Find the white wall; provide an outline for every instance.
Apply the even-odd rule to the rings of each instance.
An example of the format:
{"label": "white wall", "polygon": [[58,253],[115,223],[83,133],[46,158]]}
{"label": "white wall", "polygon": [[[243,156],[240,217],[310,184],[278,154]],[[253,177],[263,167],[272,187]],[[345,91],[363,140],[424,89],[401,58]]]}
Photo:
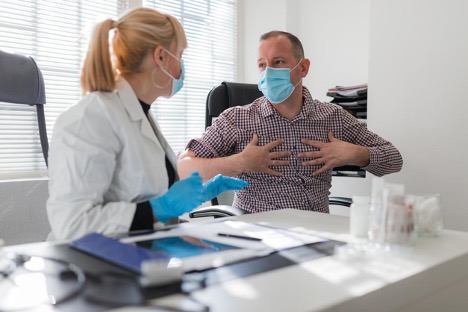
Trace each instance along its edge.
{"label": "white wall", "polygon": [[[389,140],[401,151],[404,159],[404,166],[401,173],[386,176],[387,181],[406,184],[407,193],[441,193],[446,228],[468,231],[468,206],[463,196],[468,187],[468,144],[465,137],[468,132],[465,119],[468,115],[468,108],[466,92],[468,81],[468,38],[466,32],[468,28],[468,2],[461,0],[381,0],[377,1],[363,0],[288,0],[281,1],[256,0],[244,2],[244,23],[245,43],[240,53],[245,60],[240,80],[257,83],[257,73],[255,63],[258,38],[262,33],[274,29],[289,31],[297,35],[303,43],[307,57],[311,59],[311,71],[304,83],[318,99],[327,100],[326,90],[336,84],[355,84],[369,81],[368,128]],[[371,174],[365,179],[333,178],[332,195],[369,194]]]}
{"label": "white wall", "polygon": [[407,192],[418,193],[440,192],[446,228],[468,231],[468,205],[464,195],[468,190],[468,145],[467,140],[468,92],[468,2],[461,0],[392,0],[371,2],[369,86],[369,104],[368,112],[369,126],[391,140],[399,147],[404,159],[403,172],[388,177],[388,180],[405,183]]}
{"label": "white wall", "polygon": [[288,2],[294,3],[297,0],[239,0],[239,14],[240,18],[239,23],[240,28],[239,35],[239,52],[240,64],[244,65],[238,71],[239,82],[253,83],[257,83],[258,76],[257,63],[257,49],[260,36],[264,33],[274,29],[285,29],[286,25],[286,11]]}
{"label": "white wall", "polygon": [[311,69],[308,77],[304,80],[304,84],[309,87],[314,97],[324,100],[332,99],[325,95],[328,89],[338,84],[355,84],[367,82],[368,76],[369,18],[369,0],[249,0],[240,0],[240,22],[242,30],[239,37],[240,47],[239,55],[243,60],[244,66],[239,73],[239,80],[245,82],[256,83],[258,79],[258,73],[256,65],[258,43],[260,35],[271,30],[281,30],[288,31],[299,37],[303,44],[306,56],[311,60]]}

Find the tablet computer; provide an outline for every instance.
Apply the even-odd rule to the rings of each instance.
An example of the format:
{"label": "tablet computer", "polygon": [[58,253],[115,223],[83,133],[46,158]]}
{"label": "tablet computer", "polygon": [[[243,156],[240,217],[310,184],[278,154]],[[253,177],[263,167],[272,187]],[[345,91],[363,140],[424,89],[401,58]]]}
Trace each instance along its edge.
{"label": "tablet computer", "polygon": [[163,257],[170,258],[178,258],[182,259],[186,258],[214,253],[225,250],[234,249],[239,249],[238,247],[195,237],[193,236],[184,235],[180,236],[159,238],[135,242],[135,246],[148,249],[157,254]]}

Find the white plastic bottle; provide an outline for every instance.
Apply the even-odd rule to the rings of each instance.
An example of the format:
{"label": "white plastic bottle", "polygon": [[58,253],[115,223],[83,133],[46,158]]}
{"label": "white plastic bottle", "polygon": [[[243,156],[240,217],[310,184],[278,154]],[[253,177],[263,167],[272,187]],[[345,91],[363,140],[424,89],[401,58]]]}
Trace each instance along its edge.
{"label": "white plastic bottle", "polygon": [[385,235],[383,226],[385,226],[383,222],[385,219],[383,213],[383,192],[385,181],[383,178],[375,177],[372,180],[371,200],[370,207],[369,220],[368,237],[370,241],[379,242],[383,242]]}
{"label": "white plastic bottle", "polygon": [[352,236],[364,238],[368,236],[369,223],[370,205],[370,196],[352,196],[353,203],[350,208],[350,232]]}

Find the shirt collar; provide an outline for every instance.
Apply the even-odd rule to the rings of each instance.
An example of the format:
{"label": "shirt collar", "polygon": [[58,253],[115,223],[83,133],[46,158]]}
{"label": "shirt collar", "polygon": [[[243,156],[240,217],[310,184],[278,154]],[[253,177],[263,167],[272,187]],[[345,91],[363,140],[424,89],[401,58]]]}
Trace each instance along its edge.
{"label": "shirt collar", "polygon": [[[302,90],[303,102],[303,106],[301,111],[299,115],[293,119],[301,119],[313,114],[314,106],[313,99],[307,87],[302,86]],[[273,104],[270,103],[267,98],[263,96],[259,99],[261,106],[261,110],[263,117],[271,116],[275,115],[279,116],[278,112],[273,108]],[[280,105],[282,104],[277,104]]]}
{"label": "shirt collar", "polygon": [[315,105],[314,106],[314,101],[309,91],[306,87],[303,87],[303,94],[304,104],[301,112],[300,115],[308,116],[313,114]]}
{"label": "shirt collar", "polygon": [[143,100],[138,99],[139,102],[146,116],[148,116],[148,113],[151,107],[150,105],[145,102],[141,101]]}

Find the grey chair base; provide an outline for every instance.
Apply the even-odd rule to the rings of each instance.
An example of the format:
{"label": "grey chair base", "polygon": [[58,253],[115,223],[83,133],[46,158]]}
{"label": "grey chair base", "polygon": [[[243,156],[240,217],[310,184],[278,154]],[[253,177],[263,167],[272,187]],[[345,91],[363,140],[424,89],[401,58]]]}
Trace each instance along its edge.
{"label": "grey chair base", "polygon": [[215,206],[199,207],[189,213],[190,218],[211,217],[217,218],[224,217],[237,216],[242,215],[248,213],[241,209],[226,205],[217,205]]}

